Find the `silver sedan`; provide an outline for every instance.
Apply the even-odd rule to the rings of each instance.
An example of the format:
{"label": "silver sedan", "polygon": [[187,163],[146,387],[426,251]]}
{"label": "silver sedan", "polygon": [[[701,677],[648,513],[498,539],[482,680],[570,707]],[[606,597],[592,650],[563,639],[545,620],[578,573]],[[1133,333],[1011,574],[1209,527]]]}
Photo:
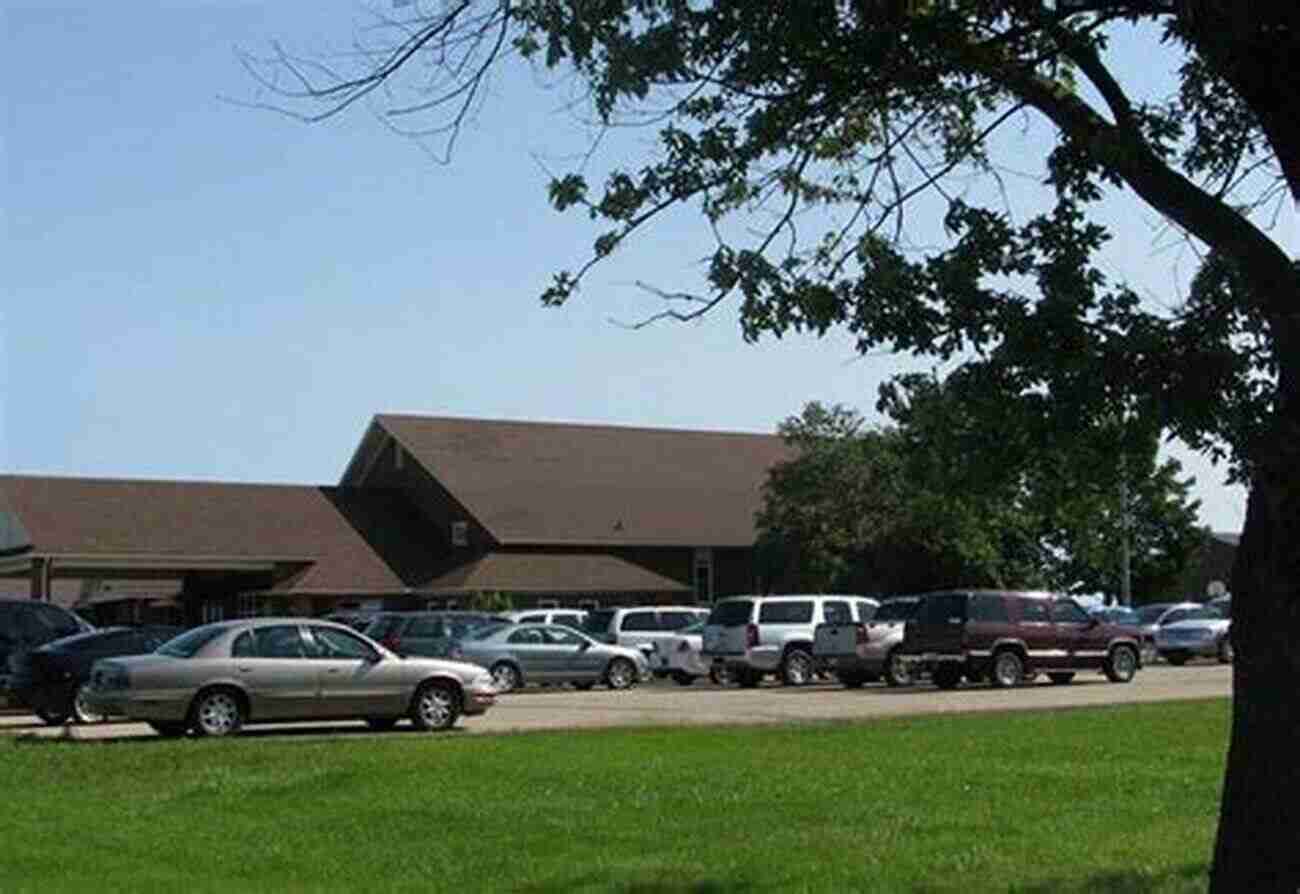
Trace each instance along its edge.
{"label": "silver sedan", "polygon": [[92,669],[87,698],[93,709],[148,722],[159,734],[173,736],[192,730],[202,736],[220,736],[235,732],[245,723],[363,719],[376,729],[389,729],[405,716],[420,730],[451,728],[460,715],[482,714],[494,702],[495,692],[490,674],[475,665],[437,659],[404,659],[341,623],[291,618],[260,618],[214,623],[195,628],[165,643],[154,654],[99,660]]}
{"label": "silver sedan", "polygon": [[518,624],[482,628],[452,646],[450,656],[490,669],[498,692],[507,692],[530,683],[572,683],[580,688],[589,688],[599,681],[614,689],[625,689],[649,678],[650,669],[644,654],[637,649],[601,643],[566,626],[537,624]]}

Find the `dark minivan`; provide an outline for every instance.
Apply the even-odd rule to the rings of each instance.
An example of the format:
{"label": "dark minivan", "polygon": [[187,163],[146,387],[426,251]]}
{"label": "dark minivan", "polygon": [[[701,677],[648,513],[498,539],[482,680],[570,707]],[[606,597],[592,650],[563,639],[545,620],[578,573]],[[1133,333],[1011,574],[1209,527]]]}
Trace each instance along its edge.
{"label": "dark minivan", "polygon": [[0,598],[0,704],[12,698],[10,680],[14,670],[13,665],[26,653],[50,641],[94,628],[73,612],[51,603],[19,598]]}
{"label": "dark minivan", "polygon": [[1102,670],[1112,682],[1129,683],[1140,666],[1140,632],[1132,626],[1108,623],[1091,615],[1072,599],[1058,594],[1033,591],[955,590],[924,594],[913,618],[906,622],[901,652],[916,670],[929,672],[939,688],[954,688],[964,679],[974,682],[988,679],[996,687],[1012,687],[1044,672],[1053,683],[1068,684],[1079,670]]}

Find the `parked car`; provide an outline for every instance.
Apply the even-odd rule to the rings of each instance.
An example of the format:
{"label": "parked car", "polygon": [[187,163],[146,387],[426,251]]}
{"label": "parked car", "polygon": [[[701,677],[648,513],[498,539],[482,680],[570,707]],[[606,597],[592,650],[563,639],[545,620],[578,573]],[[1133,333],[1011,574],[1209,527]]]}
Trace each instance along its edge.
{"label": "parked car", "polygon": [[462,715],[480,715],[494,703],[495,691],[490,673],[470,663],[432,659],[402,658],[347,626],[321,620],[290,618],[257,618],[213,623],[192,629],[171,640],[149,655],[102,659],[94,663],[85,700],[91,711],[148,722],[160,735],[177,736],[191,730],[202,736],[227,736],[249,723],[363,719],[374,729],[389,729],[405,717],[419,730],[447,729]]}
{"label": "parked car", "polygon": [[657,644],[654,659],[657,663],[655,670],[656,675],[671,678],[680,685],[687,686],[694,684],[700,678],[707,677],[717,684],[730,683],[730,677],[720,668],[715,668],[702,655],[703,632],[707,622],[702,620],[682,630],[669,640]]}
{"label": "parked car", "polygon": [[376,614],[362,632],[367,636],[382,643],[388,649],[402,656],[447,657],[452,642],[468,635],[470,631],[488,624],[510,623],[507,616],[481,612],[444,610],[431,611],[384,612]]}
{"label": "parked car", "polygon": [[1156,649],[1162,658],[1174,665],[1181,665],[1194,657],[1212,657],[1225,664],[1233,661],[1233,648],[1230,635],[1231,620],[1223,615],[1218,608],[1208,604],[1189,611],[1179,611],[1177,620],[1170,621],[1158,627],[1154,635]]}
{"label": "parked car", "polygon": [[16,699],[11,688],[11,679],[15,665],[25,653],[53,640],[94,628],[73,612],[51,603],[19,598],[0,598],[0,705]]}
{"label": "parked car", "polygon": [[643,653],[638,649],[602,643],[567,626],[539,624],[510,624],[482,627],[455,643],[450,651],[453,657],[489,669],[497,692],[509,692],[531,683],[573,684],[581,688],[588,688],[602,681],[612,689],[626,689],[650,677],[650,668]]}
{"label": "parked car", "polygon": [[919,603],[919,597],[897,597],[885,600],[868,620],[852,622],[830,621],[818,624],[814,632],[813,658],[828,668],[847,688],[856,688],[883,676],[889,686],[909,685],[914,680],[909,664],[904,660],[900,649],[903,639],[905,621],[914,614]]}
{"label": "parked car", "polygon": [[361,632],[373,621],[378,613],[374,611],[337,611],[322,616],[326,620],[343,624]]}
{"label": "parked car", "polygon": [[929,672],[939,688],[954,688],[964,679],[974,682],[987,679],[996,687],[1013,687],[1043,672],[1055,684],[1068,684],[1079,670],[1101,670],[1112,682],[1129,683],[1141,666],[1140,631],[1133,626],[1109,624],[1093,616],[1069,598],[1046,592],[1028,591],[957,590],[925,594],[914,616],[906,622],[902,652],[915,667]]}
{"label": "parked car", "polygon": [[608,608],[591,610],[584,621],[582,631],[598,640],[611,644],[635,648],[643,652],[649,664],[655,664],[653,657],[660,643],[666,643],[684,629],[708,617],[709,608],[670,605]]}
{"label": "parked car", "polygon": [[582,630],[588,611],[579,609],[535,609],[531,610],[507,612],[505,616],[516,623],[527,623],[558,624],[568,626],[577,630]]}
{"label": "parked car", "polygon": [[93,714],[85,703],[83,687],[89,679],[92,663],[101,658],[150,653],[182,632],[182,627],[150,625],[138,627],[119,626],[95,629],[54,640],[28,652],[15,654],[12,688],[17,699],[47,724],[58,725],[72,719],[79,723],[89,723],[103,719],[102,715]]}
{"label": "parked car", "polygon": [[1152,603],[1136,607],[1138,622],[1141,632],[1144,655],[1153,658],[1159,654],[1156,645],[1156,632],[1165,625],[1182,620],[1200,608],[1200,603],[1185,601],[1183,602],[1170,602]]}
{"label": "parked car", "polygon": [[757,686],[765,674],[776,673],[786,685],[802,685],[812,681],[818,667],[812,653],[816,626],[824,622],[849,624],[870,619],[880,604],[877,600],[862,596],[817,594],[813,595],[752,596],[729,597],[716,603],[704,629],[702,656],[714,667],[730,675],[743,686]]}

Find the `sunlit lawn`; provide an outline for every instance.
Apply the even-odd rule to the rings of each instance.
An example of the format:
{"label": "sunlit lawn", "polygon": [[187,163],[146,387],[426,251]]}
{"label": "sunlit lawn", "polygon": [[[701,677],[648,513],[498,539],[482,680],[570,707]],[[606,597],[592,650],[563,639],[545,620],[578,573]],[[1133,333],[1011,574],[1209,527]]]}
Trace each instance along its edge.
{"label": "sunlit lawn", "polygon": [[337,737],[247,736],[225,741],[1,742],[0,777],[7,805],[0,817],[0,891],[577,891],[676,892],[877,891],[1189,892],[1204,889],[1225,752],[1229,702],[1220,700],[1088,710],[918,718],[867,723],[772,727],[593,731],[495,736],[392,734]]}

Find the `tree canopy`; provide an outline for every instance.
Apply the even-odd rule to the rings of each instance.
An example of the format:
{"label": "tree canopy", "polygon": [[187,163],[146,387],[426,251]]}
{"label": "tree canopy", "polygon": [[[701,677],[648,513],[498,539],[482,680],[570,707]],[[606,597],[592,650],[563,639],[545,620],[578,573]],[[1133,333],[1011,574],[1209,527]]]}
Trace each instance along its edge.
{"label": "tree canopy", "polygon": [[[570,299],[592,267],[676,207],[696,208],[717,235],[698,289],[667,293],[666,317],[692,318],[734,298],[746,337],[847,329],[863,351],[878,348],[963,360],[971,377],[1035,437],[1092,439],[1114,430],[1123,444],[1142,444],[1156,430],[1232,459],[1251,493],[1234,575],[1235,713],[1211,887],[1219,891],[1295,889],[1300,883],[1300,822],[1300,779],[1291,770],[1300,740],[1300,515],[1300,270],[1267,229],[1269,210],[1292,217],[1300,191],[1300,121],[1293,104],[1300,77],[1300,5],[1212,0],[814,0],[778,4],[724,0],[412,0],[389,17],[391,42],[359,45],[354,72],[278,51],[247,66],[289,111],[309,119],[327,117],[369,98],[396,97],[385,119],[450,141],[480,100],[492,66],[511,53],[577,77],[604,123],[640,123],[656,134],[655,146],[590,183],[581,164],[548,184],[554,206],[587,214],[602,227],[585,261],[556,275],[541,297],[554,305]],[[1186,302],[1154,308],[1092,263],[1108,236],[1094,212],[1116,190],[1131,191],[1206,254]],[[1026,114],[1049,123],[1055,140],[1041,158],[1052,201],[1023,215],[962,191],[959,176],[997,178],[998,132]],[[1177,90],[1152,98],[1108,59],[1109,41],[1129,27],[1178,55]],[[902,239],[908,214],[931,213],[937,203],[948,239],[919,251]]]}

